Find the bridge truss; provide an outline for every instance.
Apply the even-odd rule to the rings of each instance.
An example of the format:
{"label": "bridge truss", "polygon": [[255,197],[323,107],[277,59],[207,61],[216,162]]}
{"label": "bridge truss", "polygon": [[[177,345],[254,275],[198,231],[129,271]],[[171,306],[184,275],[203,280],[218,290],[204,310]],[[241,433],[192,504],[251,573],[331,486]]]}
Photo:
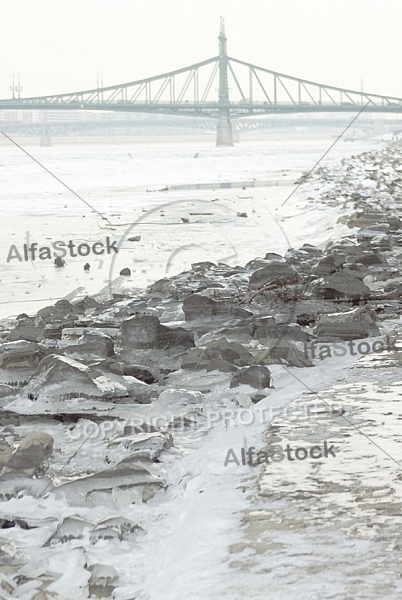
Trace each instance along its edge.
{"label": "bridge truss", "polygon": [[218,119],[218,145],[231,145],[231,120],[243,117],[280,113],[357,112],[364,106],[367,112],[395,113],[402,112],[402,98],[372,94],[321,84],[275,72],[228,56],[223,21],[221,26],[219,55],[184,68],[160,75],[118,85],[70,93],[4,100],[0,100],[0,110],[93,110],[129,112],[142,112],[158,114],[177,115]]}

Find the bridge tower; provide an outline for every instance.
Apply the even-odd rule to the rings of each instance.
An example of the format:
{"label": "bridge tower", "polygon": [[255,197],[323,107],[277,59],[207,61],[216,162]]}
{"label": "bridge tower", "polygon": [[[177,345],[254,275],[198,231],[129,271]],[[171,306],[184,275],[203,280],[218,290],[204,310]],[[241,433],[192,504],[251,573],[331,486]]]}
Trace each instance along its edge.
{"label": "bridge tower", "polygon": [[228,77],[228,72],[227,39],[225,33],[224,19],[221,16],[221,23],[219,40],[220,44],[219,59],[219,113],[217,131],[217,137],[216,146],[233,146],[232,126],[230,120]]}

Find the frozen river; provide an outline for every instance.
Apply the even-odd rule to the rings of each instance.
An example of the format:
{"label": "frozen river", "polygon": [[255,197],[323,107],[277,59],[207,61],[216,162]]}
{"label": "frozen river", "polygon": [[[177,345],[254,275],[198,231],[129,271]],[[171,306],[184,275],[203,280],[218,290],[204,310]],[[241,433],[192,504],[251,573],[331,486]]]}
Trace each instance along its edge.
{"label": "frozen river", "polygon": [[[3,219],[0,258],[0,276],[1,282],[0,317],[15,316],[23,312],[33,314],[40,308],[66,296],[71,298],[110,289],[109,282],[116,280],[114,289],[142,287],[159,278],[182,271],[195,262],[205,260],[242,264],[269,251],[285,252],[289,246],[296,247],[306,242],[318,244],[326,242],[331,236],[335,216],[331,211],[306,203],[302,192],[296,194],[281,208],[302,172],[310,170],[334,141],[331,137],[305,138],[300,135],[291,140],[272,140],[265,142],[243,142],[233,148],[216,148],[209,142],[183,142],[65,145],[44,148],[30,144],[26,150],[86,201],[90,207],[65,188],[18,148],[5,140],[0,143],[0,197]],[[350,143],[339,142],[324,159],[323,163],[379,146],[375,139]],[[66,264],[62,269],[54,266],[53,242],[67,243],[75,244],[67,249]],[[92,253],[93,243],[107,244],[116,241],[117,255],[113,249],[98,256]],[[89,256],[78,256],[76,247],[87,243],[91,249]],[[131,277],[123,280],[118,274],[123,267],[130,267]],[[36,242],[35,260],[23,248]],[[90,271],[84,272],[85,263],[90,263]],[[101,253],[102,245],[95,248]]]}

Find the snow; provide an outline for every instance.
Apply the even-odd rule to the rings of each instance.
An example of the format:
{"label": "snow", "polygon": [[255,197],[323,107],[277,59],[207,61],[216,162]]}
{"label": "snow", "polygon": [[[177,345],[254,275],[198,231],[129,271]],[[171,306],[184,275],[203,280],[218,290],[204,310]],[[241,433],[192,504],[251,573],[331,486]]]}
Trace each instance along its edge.
{"label": "snow", "polygon": [[[303,170],[308,171],[329,146],[332,140],[301,140],[242,143],[232,149],[216,149],[205,143],[183,143],[67,146],[29,149],[33,155],[84,198],[113,224],[105,222],[13,146],[0,145],[0,197],[5,225],[0,245],[1,315],[6,318],[24,312],[30,314],[75,290],[77,296],[109,289],[109,283],[117,278],[121,267],[132,268],[132,280],[116,282],[122,287],[140,288],[158,278],[179,272],[195,261],[208,260],[242,264],[269,251],[282,253],[305,243],[320,245],[351,231],[337,222],[341,210],[310,202],[317,184],[306,184],[281,208]],[[232,549],[244,539],[243,515],[258,505],[254,498],[258,472],[247,465],[224,464],[229,447],[239,455],[241,446],[260,448],[268,423],[255,418],[250,425],[222,422],[177,434],[176,446],[159,458],[168,488],[144,504],[117,505],[113,513],[123,515],[145,528],[147,536],[134,544],[101,540],[91,546],[87,531],[82,539],[55,546],[41,548],[61,519],[77,513],[62,495],[47,494],[39,500],[24,494],[0,504],[0,516],[21,515],[42,526],[25,532],[15,528],[0,532],[0,541],[13,541],[35,555],[25,566],[23,574],[34,577],[50,571],[57,580],[48,588],[65,598],[86,599],[89,576],[82,566],[86,563],[105,563],[119,572],[120,580],[114,596],[117,600],[220,600],[224,598],[345,598],[340,582],[331,592],[331,569],[319,574],[318,588],[313,590],[308,576],[297,586],[301,555],[312,555],[320,537],[291,531],[275,532],[282,549],[264,556],[246,548],[235,557],[249,563],[249,570],[231,566],[234,556]],[[313,369],[285,369],[278,365],[270,366],[276,388],[257,407],[250,403],[245,386],[229,391],[235,411],[245,407],[256,414],[263,408],[280,408],[309,396],[309,401],[316,400],[312,391],[329,390],[350,383],[354,358],[327,359]],[[117,256],[68,258],[65,269],[56,269],[51,261],[6,262],[10,245],[21,247],[29,239],[45,246],[56,240],[100,242],[108,235],[120,242]],[[179,414],[183,406],[198,407],[203,401],[200,391],[207,383],[212,389],[203,411],[220,410],[214,401],[214,389],[224,389],[229,378],[180,374],[179,382],[186,388],[166,391],[153,406],[138,406],[137,414]],[[249,189],[159,191],[165,186],[255,180],[281,184]],[[337,144],[325,162],[372,148],[374,142],[360,140],[352,145]],[[112,515],[110,507],[79,507],[79,516],[94,523]],[[63,442],[72,456],[82,441],[69,439],[60,425],[41,428]],[[331,529],[331,538],[339,553],[352,551],[353,543]],[[97,439],[82,448],[81,460],[96,461]],[[355,544],[362,555],[371,551],[370,539]],[[291,474],[303,487],[307,474],[294,468]],[[19,598],[28,600],[33,592],[29,585],[19,588]],[[112,407],[114,415],[130,417],[124,406]],[[87,407],[109,410],[110,404],[89,402]],[[191,223],[183,223],[180,217],[203,212],[190,218]],[[83,273],[84,262],[91,262],[91,273]],[[140,235],[141,242],[129,242],[127,238]],[[236,218],[236,212],[247,212],[248,218]],[[296,564],[293,575],[287,568]],[[324,550],[331,559],[331,547]],[[353,372],[358,383],[361,373]],[[339,395],[331,396],[334,405]]]}

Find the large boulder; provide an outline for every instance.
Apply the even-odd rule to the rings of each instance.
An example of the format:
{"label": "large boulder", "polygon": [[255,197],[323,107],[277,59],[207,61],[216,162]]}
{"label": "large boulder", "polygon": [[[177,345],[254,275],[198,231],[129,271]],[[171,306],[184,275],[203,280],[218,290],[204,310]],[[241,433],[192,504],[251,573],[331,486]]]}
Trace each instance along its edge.
{"label": "large boulder", "polygon": [[[279,324],[272,326],[266,326],[256,327],[254,331],[253,337],[266,345],[268,340],[279,339],[287,339],[293,341],[305,342],[311,339],[311,335],[296,323],[292,323],[288,324]],[[286,315],[284,317],[290,321],[293,316],[292,314]]]}
{"label": "large boulder", "polygon": [[0,365],[1,369],[36,369],[42,357],[43,352],[37,343],[24,340],[4,343],[0,345]]}
{"label": "large boulder", "polygon": [[0,398],[4,398],[13,394],[16,390],[17,389],[12,386],[7,384],[1,383],[0,384]]}
{"label": "large boulder", "polygon": [[313,267],[312,271],[315,276],[319,277],[324,277],[336,272],[344,260],[334,256],[325,256],[319,260],[317,264]]}
{"label": "large boulder", "polygon": [[359,242],[366,241],[370,241],[377,236],[384,233],[388,232],[391,226],[387,223],[377,223],[365,228],[360,229],[357,233],[357,241]]}
{"label": "large boulder", "polygon": [[303,368],[304,367],[313,367],[314,365],[310,359],[290,341],[283,339],[272,339],[267,342],[265,349],[256,353],[255,357],[258,362],[265,364],[285,364],[292,366]]}
{"label": "large boulder", "polygon": [[189,351],[183,360],[181,365],[183,369],[195,370],[196,369],[217,370],[225,372],[236,371],[236,367],[246,366],[252,363],[253,357],[241,344],[234,342],[229,342],[224,338],[212,341],[203,348],[196,348]]}
{"label": "large boulder", "polygon": [[30,476],[37,474],[43,466],[44,463],[49,459],[53,452],[53,437],[47,433],[41,432],[29,432],[25,437],[14,454],[12,456],[3,469],[2,475],[15,472],[24,474]]}
{"label": "large boulder", "polygon": [[12,456],[12,449],[5,439],[1,438],[0,439],[0,473],[5,465],[9,462]]}
{"label": "large boulder", "polygon": [[58,301],[52,306],[45,307],[39,310],[36,317],[43,319],[47,323],[51,323],[56,320],[62,320],[68,318],[75,317],[79,312],[76,306],[72,305],[68,300],[64,299]]}
{"label": "large boulder", "polygon": [[207,296],[199,294],[192,294],[183,301],[183,313],[184,311],[186,321],[193,321],[208,320],[217,318],[224,319],[231,319],[235,318],[240,319],[249,317],[251,313],[244,309],[234,306],[228,302],[219,302],[212,299]]}
{"label": "large boulder", "polygon": [[64,400],[76,397],[98,399],[108,399],[127,395],[129,389],[118,380],[118,376],[108,377],[99,371],[67,357],[51,354],[42,360],[38,368],[24,389],[31,399],[55,399]]}
{"label": "large boulder", "polygon": [[148,369],[143,366],[139,365],[130,365],[122,364],[122,373],[126,376],[130,376],[149,385],[157,382],[157,379],[153,373]]}
{"label": "large boulder", "polygon": [[63,354],[84,363],[89,363],[98,360],[106,359],[114,355],[113,341],[109,336],[99,331],[92,331],[90,332],[84,332],[75,345],[69,346],[63,349]]}
{"label": "large boulder", "polygon": [[257,270],[251,275],[249,283],[250,288],[257,289],[266,285],[272,282],[283,283],[290,281],[294,281],[297,277],[297,271],[291,266],[284,262],[272,262],[272,263]]}
{"label": "large boulder", "polygon": [[332,342],[357,339],[363,339],[372,336],[378,336],[380,333],[377,326],[372,312],[364,307],[358,307],[347,312],[322,315],[316,327],[317,342]]}
{"label": "large boulder", "polygon": [[218,303],[209,297],[196,294],[194,294],[187,297],[183,302],[182,308],[185,316],[186,321],[205,319],[209,319],[216,316],[218,313]]}
{"label": "large boulder", "polygon": [[194,346],[194,334],[180,327],[173,328],[162,325],[156,316],[133,316],[122,323],[115,345],[115,352],[121,362],[128,364],[140,364],[146,367],[153,367],[157,373],[164,365],[166,359],[178,356]]}
{"label": "large boulder", "polygon": [[[44,353],[43,349],[35,342],[23,340],[17,340],[19,341],[7,342],[0,345],[0,385],[0,397],[8,395],[13,392],[12,387],[17,387],[25,385],[37,368]],[[11,385],[11,389],[6,387]]]}
{"label": "large boulder", "polygon": [[195,348],[188,353],[181,361],[181,368],[187,370],[199,370],[213,371],[217,370],[223,372],[236,372],[237,368],[232,363],[216,358],[211,359],[206,356],[205,349],[201,348]]}
{"label": "large boulder", "polygon": [[170,328],[161,324],[157,316],[133,316],[123,322],[117,339],[120,345],[127,341],[133,349],[157,349],[170,350],[172,347],[178,350],[186,350],[194,345],[193,335],[189,332],[182,328]]}
{"label": "large boulder", "polygon": [[231,388],[241,385],[248,385],[257,389],[263,389],[272,387],[272,382],[270,370],[265,366],[252,366],[240,369],[232,377],[230,385]]}
{"label": "large boulder", "polygon": [[342,272],[340,271],[326,277],[322,281],[317,281],[312,284],[312,288],[316,295],[319,297],[327,299],[341,299],[360,300],[368,297],[371,293],[370,288],[363,283],[359,278],[355,277],[349,272]]}
{"label": "large boulder", "polygon": [[110,306],[101,305],[98,309],[80,319],[80,323],[84,324],[89,328],[93,329],[95,328],[110,329],[119,328],[123,322],[125,320],[133,316],[145,316],[143,315],[157,316],[157,312],[155,308],[148,307],[144,301],[138,300],[122,300]]}
{"label": "large boulder", "polygon": [[44,321],[30,317],[26,316],[20,318],[17,323],[13,330],[11,330],[7,337],[8,341],[13,341],[24,340],[34,342],[38,342],[42,340],[44,335],[45,325]]}
{"label": "large boulder", "polygon": [[125,435],[118,434],[112,437],[108,443],[108,447],[120,446],[131,451],[132,452],[131,456],[134,458],[143,458],[154,461],[159,457],[164,450],[173,447],[173,438],[171,434],[166,432],[153,432],[151,433],[132,433],[131,435],[123,434]]}
{"label": "large boulder", "polygon": [[130,456],[111,467],[96,473],[86,476],[81,475],[53,489],[53,493],[58,497],[66,499],[70,503],[80,506],[99,506],[100,502],[105,503],[107,499],[110,503],[118,502],[120,507],[124,503],[127,507],[134,502],[137,503],[146,502],[150,499],[159,491],[165,488],[165,484],[161,477],[152,474],[153,469],[148,469],[137,462],[138,458]]}

